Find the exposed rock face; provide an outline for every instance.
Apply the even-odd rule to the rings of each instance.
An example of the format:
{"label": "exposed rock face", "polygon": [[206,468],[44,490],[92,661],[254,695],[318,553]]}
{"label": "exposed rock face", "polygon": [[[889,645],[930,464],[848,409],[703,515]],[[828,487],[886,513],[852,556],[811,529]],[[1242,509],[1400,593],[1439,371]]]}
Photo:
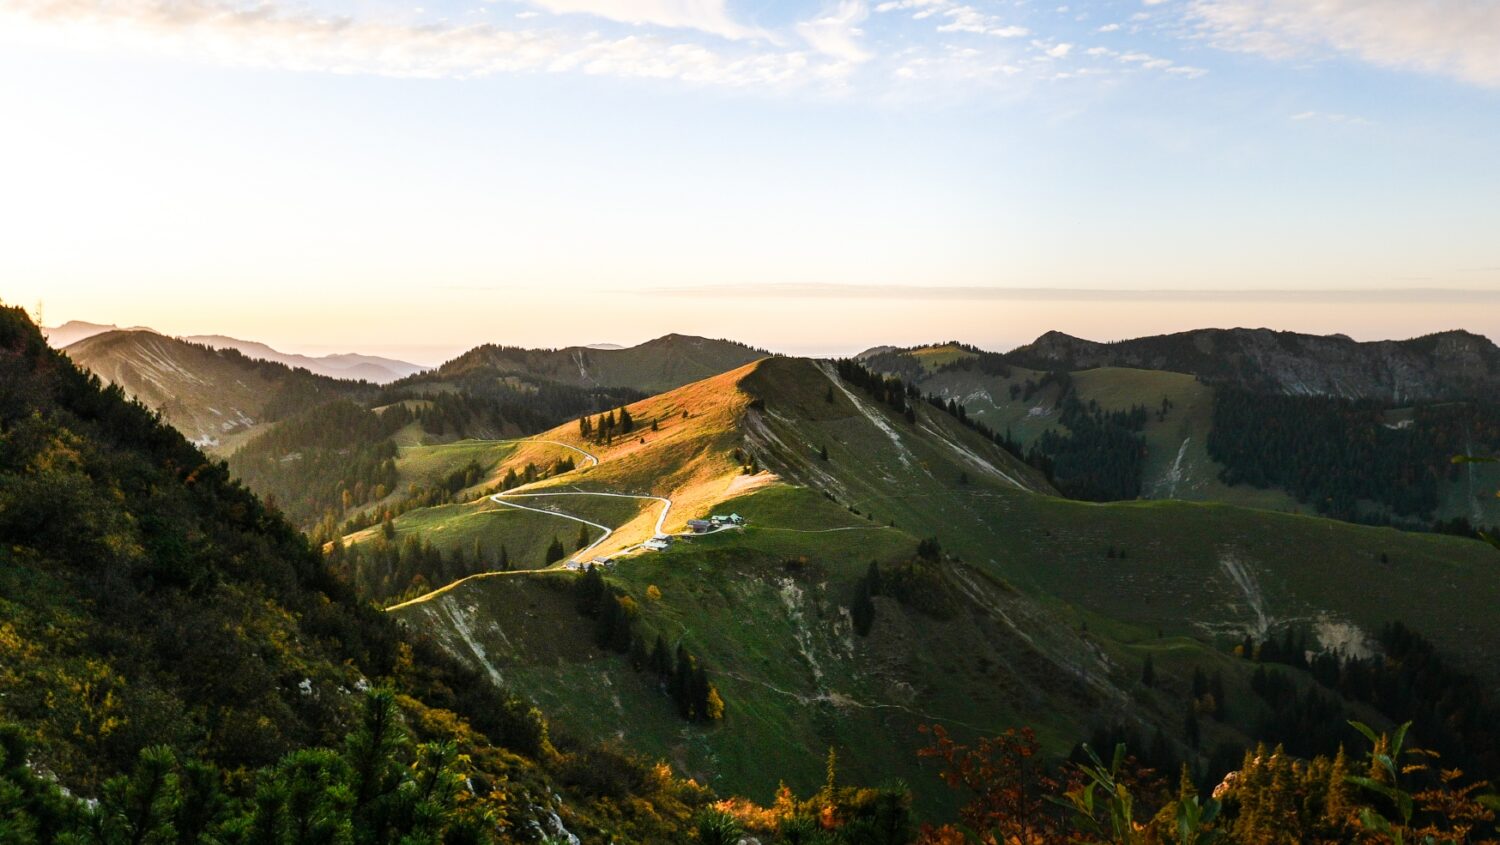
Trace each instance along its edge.
{"label": "exposed rock face", "polygon": [[1341,335],[1321,336],[1257,329],[1209,329],[1101,344],[1052,331],[1005,356],[1014,364],[1039,369],[1087,369],[1106,365],[1191,373],[1209,381],[1238,383],[1246,387],[1294,395],[1317,395],[1400,403],[1413,401],[1470,398],[1500,391],[1500,349],[1485,337],[1463,331],[1451,331],[1403,341],[1357,342]]}

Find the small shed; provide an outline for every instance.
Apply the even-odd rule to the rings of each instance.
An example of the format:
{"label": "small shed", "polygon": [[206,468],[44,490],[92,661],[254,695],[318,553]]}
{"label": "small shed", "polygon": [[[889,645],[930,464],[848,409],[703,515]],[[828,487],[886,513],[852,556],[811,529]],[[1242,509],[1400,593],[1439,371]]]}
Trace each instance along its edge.
{"label": "small shed", "polygon": [[706,533],[712,529],[714,525],[710,520],[696,519],[691,519],[686,523],[690,530],[698,534]]}

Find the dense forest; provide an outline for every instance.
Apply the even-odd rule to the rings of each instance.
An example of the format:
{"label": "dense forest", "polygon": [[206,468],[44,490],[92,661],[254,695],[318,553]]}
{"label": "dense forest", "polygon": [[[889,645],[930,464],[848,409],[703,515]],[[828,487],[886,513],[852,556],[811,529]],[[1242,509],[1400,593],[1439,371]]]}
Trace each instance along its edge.
{"label": "dense forest", "polygon": [[413,415],[400,403],[378,414],[347,400],[338,400],[301,412],[247,443],[228,459],[232,473],[298,525],[309,525],[330,510],[340,514],[383,498],[396,489],[398,478],[395,462],[398,450],[390,437],[413,420]]}
{"label": "dense forest", "polygon": [[1106,411],[1091,400],[1085,405],[1069,387],[1065,386],[1060,405],[1059,422],[1068,432],[1044,431],[1028,452],[1028,461],[1044,470],[1061,492],[1072,498],[1094,501],[1112,501],[1138,498],[1140,493],[1141,476],[1146,450],[1141,433],[1149,416],[1146,407],[1138,405],[1128,410]]}
{"label": "dense forest", "polygon": [[1394,423],[1391,412],[1375,403],[1329,398],[1270,395],[1221,386],[1215,389],[1213,424],[1207,443],[1210,455],[1224,466],[1222,477],[1225,483],[1284,488],[1322,514],[1343,519],[1359,519],[1369,504],[1396,516],[1426,525],[1439,505],[1439,485],[1456,480],[1464,469],[1452,463],[1454,455],[1489,454],[1500,446],[1500,406],[1475,403],[1456,403],[1419,406]]}

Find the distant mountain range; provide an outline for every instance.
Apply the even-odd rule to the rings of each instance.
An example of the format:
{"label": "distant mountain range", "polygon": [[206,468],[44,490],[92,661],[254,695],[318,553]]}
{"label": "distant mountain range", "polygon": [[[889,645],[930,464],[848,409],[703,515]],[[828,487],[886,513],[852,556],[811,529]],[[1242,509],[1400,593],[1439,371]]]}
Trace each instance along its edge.
{"label": "distant mountain range", "polygon": [[378,384],[385,384],[430,369],[424,366],[390,358],[352,353],[341,353],[318,356],[311,356],[280,352],[265,344],[219,335],[191,335],[180,339],[217,348],[235,349],[252,358],[273,361],[293,367],[301,367],[315,374],[336,378],[367,381]]}
{"label": "distant mountain range", "polygon": [[[190,335],[177,339],[221,349],[234,349],[249,357],[302,368],[314,374],[335,378],[368,381],[377,384],[385,384],[428,369],[424,366],[385,357],[348,353],[313,356],[282,352],[260,342],[243,340],[222,335]],[[91,337],[115,331],[148,332],[159,334],[153,329],[142,327],[123,329],[117,326],[77,321],[70,321],[59,326],[42,329],[43,335],[54,348],[62,349]]]}

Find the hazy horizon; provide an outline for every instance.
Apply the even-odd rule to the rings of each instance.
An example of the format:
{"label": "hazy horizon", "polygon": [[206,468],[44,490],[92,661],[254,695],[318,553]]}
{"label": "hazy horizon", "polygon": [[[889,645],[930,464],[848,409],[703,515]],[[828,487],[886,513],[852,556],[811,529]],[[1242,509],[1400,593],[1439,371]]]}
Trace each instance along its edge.
{"label": "hazy horizon", "polygon": [[[900,329],[889,336],[870,334],[842,343],[772,331],[734,333],[733,326],[714,321],[724,332],[704,331],[704,322],[690,316],[675,326],[665,319],[653,322],[653,329],[601,326],[600,331],[613,334],[595,336],[573,325],[488,336],[478,333],[444,344],[378,341],[373,333],[362,338],[357,324],[346,324],[347,342],[318,341],[315,335],[300,335],[276,329],[270,334],[251,334],[207,324],[212,317],[172,327],[158,321],[79,317],[56,321],[44,314],[44,327],[53,328],[71,320],[127,328],[148,328],[175,337],[222,335],[242,341],[261,342],[283,353],[315,356],[348,353],[382,356],[434,367],[484,343],[547,349],[612,344],[628,347],[672,333],[727,339],[782,354],[814,356],[850,356],[876,346],[908,346],[955,341],[1002,353],[1029,342],[1051,330],[1091,340],[1105,342],[1197,329],[1263,328],[1323,335],[1344,334],[1358,341],[1401,340],[1441,331],[1464,330],[1494,338],[1493,334],[1458,322],[1443,324],[1455,302],[1491,304],[1496,296],[1464,297],[1453,291],[1405,291],[1406,295],[1433,294],[1429,320],[1412,319],[1413,301],[1387,296],[1380,304],[1389,321],[1368,321],[1373,330],[1363,332],[1337,328],[1340,316],[1352,308],[1368,310],[1372,305],[1348,302],[1330,292],[1313,292],[1311,301],[1303,299],[1297,315],[1284,314],[1291,300],[1246,294],[1220,303],[1224,314],[1237,313],[1246,319],[1204,324],[1173,324],[1169,316],[1159,320],[1160,330],[1110,333],[1108,327],[1125,324],[1119,311],[1135,312],[1141,323],[1150,322],[1147,312],[1169,292],[1135,292],[1140,298],[1122,298],[1119,292],[1070,292],[1076,298],[1044,300],[1034,310],[1040,320],[1056,317],[1058,325],[1039,323],[1029,329],[1014,314],[1006,324],[1010,334],[976,332],[966,335],[935,328],[926,334],[919,328]],[[1081,293],[1098,293],[1097,302],[1110,302],[1110,313],[1087,319],[1068,318],[1062,305],[1077,304]],[[851,302],[830,297],[803,298],[836,300],[826,307],[830,313],[849,309]],[[1035,297],[1018,297],[1004,304],[1037,304]],[[879,299],[892,308],[911,302],[907,299]],[[1093,332],[1067,328],[1081,323],[1101,329]],[[1425,326],[1419,330],[1403,331],[1406,325]],[[1260,315],[1271,321],[1249,319],[1249,315]],[[953,325],[966,323],[955,315]]]}

